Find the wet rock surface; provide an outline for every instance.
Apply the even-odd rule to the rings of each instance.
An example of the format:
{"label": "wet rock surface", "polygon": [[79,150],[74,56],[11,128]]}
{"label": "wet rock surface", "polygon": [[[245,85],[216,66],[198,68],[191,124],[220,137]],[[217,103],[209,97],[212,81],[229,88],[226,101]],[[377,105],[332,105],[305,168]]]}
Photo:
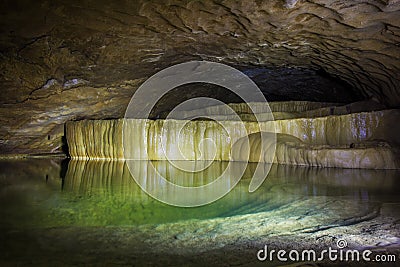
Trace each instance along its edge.
{"label": "wet rock surface", "polygon": [[[328,103],[297,101],[290,102],[271,102],[271,112],[266,112],[265,103],[237,104],[229,104],[237,118],[227,113],[223,106],[213,106],[200,110],[183,111],[176,114],[177,118],[189,118],[197,114],[202,114],[216,120],[178,120],[174,119],[156,120],[130,119],[108,120],[84,120],[77,122],[67,122],[66,127],[66,138],[68,143],[70,156],[74,159],[95,159],[176,160],[204,160],[258,162],[327,167],[380,169],[400,169],[398,137],[400,130],[397,126],[399,110],[386,110],[356,113],[349,113],[353,110],[357,110],[357,104],[336,107]],[[273,121],[273,116],[276,112],[279,117],[286,117]],[[247,115],[257,117],[247,121]],[[351,114],[333,115],[345,113]]]}
{"label": "wet rock surface", "polygon": [[[309,100],[339,102],[349,102],[373,98],[386,107],[399,107],[399,49],[400,5],[398,1],[279,1],[169,1],[136,1],[132,2],[116,1],[112,3],[105,1],[17,1],[1,2],[0,39],[0,84],[2,91],[0,114],[0,153],[49,153],[63,150],[63,124],[68,120],[118,118],[122,116],[130,97],[144,80],[165,67],[190,60],[209,60],[237,66],[257,82],[269,100]],[[171,98],[163,100],[167,103],[175,101]],[[205,93],[212,93],[212,89],[204,89]],[[341,79],[335,82],[332,77]]]}

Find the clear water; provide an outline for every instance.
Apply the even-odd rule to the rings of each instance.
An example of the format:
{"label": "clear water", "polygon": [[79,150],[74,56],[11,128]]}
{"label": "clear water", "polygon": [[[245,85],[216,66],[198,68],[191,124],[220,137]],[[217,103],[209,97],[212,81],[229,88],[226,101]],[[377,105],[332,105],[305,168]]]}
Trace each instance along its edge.
{"label": "clear water", "polygon": [[[391,202],[391,213],[398,213],[399,171],[291,167],[274,165],[261,187],[253,193],[247,192],[254,165],[250,164],[239,184],[226,196],[209,205],[195,208],[181,208],[166,205],[146,195],[133,180],[124,162],[78,161],[63,162],[55,159],[31,159],[27,160],[0,160],[0,266],[205,266],[218,265],[253,266],[257,263],[267,267],[266,262],[257,262],[255,254],[265,242],[276,242],[279,248],[297,237],[305,248],[311,247],[316,238],[303,244],[304,233],[311,233],[324,229],[339,229],[343,226],[375,218],[383,206]],[[195,185],[207,183],[225,169],[227,163],[219,162],[212,164],[206,175],[183,174],[169,167],[163,162],[152,162],[162,174],[178,184]],[[333,233],[326,238],[326,246],[333,244]],[[140,162],[136,165],[145,171],[148,162]],[[367,242],[368,233],[361,235],[360,243]],[[373,228],[377,229],[386,222],[379,221]],[[153,180],[144,172],[142,179]],[[394,227],[392,234],[397,235]]]}
{"label": "clear water", "polygon": [[[170,206],[153,199],[143,192],[132,178],[126,165],[118,161],[72,161],[68,163],[53,159],[31,159],[27,160],[4,160],[0,162],[0,227],[4,229],[21,229],[78,226],[134,226],[148,224],[160,224],[194,219],[203,220],[212,218],[251,214],[268,211],[306,199],[318,197],[350,200],[366,210],[373,204],[384,202],[399,202],[400,198],[398,194],[400,185],[398,179],[400,172],[392,170],[369,170],[295,167],[274,165],[262,186],[252,194],[247,191],[254,165],[250,164],[239,184],[226,196],[211,204],[195,208],[183,208]],[[160,171],[176,183],[197,185],[206,183],[219,175],[226,167],[227,162],[216,162],[210,166],[207,176],[191,175],[183,177],[181,173],[174,172],[165,162],[152,162]],[[141,166],[149,163],[141,161]]]}

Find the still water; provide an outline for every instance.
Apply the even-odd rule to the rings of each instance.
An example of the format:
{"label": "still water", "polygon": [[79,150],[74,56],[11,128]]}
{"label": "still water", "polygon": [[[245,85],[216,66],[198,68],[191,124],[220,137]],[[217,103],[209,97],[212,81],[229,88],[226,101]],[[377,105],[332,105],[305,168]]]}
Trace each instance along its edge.
{"label": "still water", "polygon": [[[400,200],[398,193],[400,188],[399,171],[296,167],[273,165],[263,185],[252,193],[247,192],[255,167],[254,163],[249,165],[240,181],[227,195],[209,205],[193,208],[173,207],[155,200],[142,191],[131,176],[126,163],[119,161],[63,161],[55,159],[29,159],[25,160],[0,160],[0,266],[196,266],[259,266],[281,265],[274,262],[258,262],[255,253],[267,243],[273,243],[278,249],[296,244],[308,249],[317,243],[330,247],[336,236],[343,237],[343,227],[355,226],[346,237],[363,246],[378,244],[396,243],[397,229],[396,224],[387,223],[387,217],[379,217],[389,204],[389,214],[397,214]],[[159,188],[150,166],[167,179],[179,185],[194,186],[208,184],[226,169],[227,162],[216,162],[210,165],[206,171],[198,173],[181,172],[166,162],[154,162],[138,161],[132,165],[140,176],[141,182],[153,188]],[[374,226],[365,228],[358,223],[369,223]],[[383,227],[387,232],[381,234]]]}
{"label": "still water", "polygon": [[[126,164],[121,161],[64,161],[53,159],[29,159],[25,160],[4,160],[0,162],[0,228],[5,229],[22,229],[79,226],[133,226],[149,224],[161,224],[189,220],[205,220],[213,218],[261,213],[289,206],[308,199],[318,198],[319,202],[335,199],[348,201],[348,203],[357,203],[357,210],[370,209],[372,205],[376,205],[382,202],[399,202],[399,171],[296,167],[280,165],[273,165],[263,185],[253,193],[248,192],[249,183],[255,165],[250,164],[237,186],[227,195],[215,202],[201,207],[191,208],[173,207],[155,200],[142,191],[131,176]],[[208,167],[206,174],[186,173],[179,172],[166,162],[156,162],[138,161],[136,167],[142,169],[143,179],[152,180],[147,170],[148,164],[152,164],[165,177],[177,184],[186,185],[196,185],[207,184],[220,174],[226,168],[227,162],[215,162]]]}

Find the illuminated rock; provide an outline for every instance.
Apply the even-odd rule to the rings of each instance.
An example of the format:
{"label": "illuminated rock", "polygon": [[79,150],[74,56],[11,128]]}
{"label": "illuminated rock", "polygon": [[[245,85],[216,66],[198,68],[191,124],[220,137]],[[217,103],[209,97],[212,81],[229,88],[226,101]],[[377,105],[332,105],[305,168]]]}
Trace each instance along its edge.
{"label": "illuminated rock", "polygon": [[[258,147],[257,135],[251,135],[258,132],[277,132],[278,136],[274,162],[285,164],[307,165],[326,167],[361,168],[398,168],[398,158],[396,149],[400,132],[397,123],[399,116],[399,110],[386,110],[382,111],[358,113],[345,115],[281,120],[257,123],[253,122],[229,121],[222,121],[218,123],[214,121],[160,120],[87,120],[67,123],[66,131],[71,157],[77,159],[114,159],[187,160],[247,160],[242,156],[250,150],[250,161],[268,161],[265,155],[269,153],[268,148]],[[235,148],[235,153],[231,152],[232,145],[239,146],[249,134],[250,147],[241,149]],[[257,151],[262,151],[263,156],[260,160]],[[275,145],[274,139],[268,138],[268,142]]]}
{"label": "illuminated rock", "polygon": [[241,156],[243,151],[250,151],[249,162],[264,162],[294,165],[325,167],[351,168],[370,169],[396,169],[400,168],[400,161],[396,151],[384,142],[367,142],[360,144],[353,144],[349,146],[309,145],[294,136],[284,134],[277,134],[277,140],[275,152],[271,147],[271,143],[264,141],[265,146],[261,146],[261,139],[268,140],[268,133],[254,133],[249,135],[248,142],[246,138],[241,139],[233,146],[232,159],[242,161],[246,159]]}
{"label": "illuminated rock", "polygon": [[[251,108],[245,103],[237,103],[227,105],[231,108],[239,115],[240,119],[247,121],[265,121],[270,120],[270,112],[272,112],[275,120],[299,118],[306,118],[321,117],[333,115],[343,115],[378,110],[383,110],[384,106],[374,101],[361,101],[345,105],[341,104],[317,102],[303,101],[284,101],[280,102],[270,102],[269,105],[270,110],[266,110],[265,103],[252,103]],[[219,119],[226,120],[233,120],[237,117],[229,114],[225,115],[226,109],[222,106],[213,106],[206,108],[181,112],[174,115],[179,119],[190,119],[195,118],[198,114],[213,115],[215,120]],[[257,117],[253,115],[257,113]]]}
{"label": "illuminated rock", "polygon": [[[400,2],[395,0],[379,1],[332,0],[324,1],[319,0],[299,1],[293,5],[281,0],[269,1],[226,1],[222,3],[211,0],[197,1],[119,1],[115,2],[70,0],[50,3],[43,1],[33,1],[12,5],[5,1],[0,6],[2,12],[0,43],[1,51],[0,70],[0,83],[3,93],[0,103],[0,153],[19,153],[60,152],[65,122],[72,120],[118,118],[122,117],[131,96],[143,82],[160,69],[192,60],[208,60],[239,67],[260,86],[269,101],[286,100],[305,100],[327,102],[350,102],[374,98],[386,108],[400,108],[399,72],[400,14]],[[201,91],[198,87],[185,92],[178,90],[177,94],[166,96],[160,103],[162,111],[167,111],[178,100]],[[212,97],[221,97],[228,102],[235,102],[225,98],[227,94],[215,93]]]}

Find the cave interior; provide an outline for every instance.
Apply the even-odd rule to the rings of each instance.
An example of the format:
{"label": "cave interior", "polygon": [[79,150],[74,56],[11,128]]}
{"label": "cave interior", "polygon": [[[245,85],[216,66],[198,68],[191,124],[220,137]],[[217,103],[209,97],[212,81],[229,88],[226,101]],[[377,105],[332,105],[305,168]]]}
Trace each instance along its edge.
{"label": "cave interior", "polygon": [[[253,255],[272,237],[276,238],[271,244],[279,248],[322,248],[344,236],[350,248],[370,249],[400,256],[399,204],[400,134],[400,0],[321,0],[227,1],[223,0],[117,1],[62,0],[50,1],[7,0],[0,3],[0,83],[3,93],[0,102],[0,174],[1,237],[6,241],[0,249],[8,252],[0,257],[0,263],[8,265],[32,263],[45,266],[62,262],[65,266],[79,264],[131,265],[135,262],[141,265],[221,265],[228,263],[250,266],[257,260]],[[136,187],[129,193],[133,183],[127,166],[112,160],[124,158],[121,118],[126,116],[128,104],[144,82],[165,68],[191,61],[220,63],[239,70],[255,83],[269,104],[268,109],[273,115],[277,138],[268,178],[255,196],[242,199],[248,187],[249,173],[232,193],[206,208],[178,208],[162,203],[155,204]],[[254,163],[267,161],[268,148],[259,145],[260,135],[253,128],[255,111],[247,112],[244,99],[227,88],[210,83],[192,82],[173,88],[159,98],[148,117],[150,122],[129,133],[139,138],[131,153],[142,153],[141,139],[148,146],[150,158],[161,173],[184,184],[188,181],[183,174],[163,164],[164,157],[158,155],[160,134],[147,129],[157,129],[175,107],[191,99],[206,97],[220,101],[233,109],[245,123],[250,142],[249,153],[261,153],[244,160]],[[238,131],[233,124],[222,133],[207,116],[220,109],[210,106],[193,106],[183,114],[190,123],[181,142],[188,159],[195,160],[207,154],[192,147],[202,144],[197,136],[223,136]],[[235,155],[225,150],[223,141],[217,141],[218,163],[204,176],[191,178],[206,181]],[[107,242],[124,242],[125,250],[109,249]],[[146,177],[148,166],[139,165],[140,174]],[[45,255],[50,241],[55,244],[51,255]],[[64,202],[60,200],[60,189],[69,193]],[[194,118],[195,110],[203,110],[205,115]],[[62,250],[71,257],[61,261]],[[148,103],[142,103],[134,108],[141,110]],[[219,119],[231,121],[225,113]],[[235,140],[240,143],[244,135],[238,135]],[[237,230],[242,227],[247,235]],[[76,243],[76,249],[69,242]]]}

